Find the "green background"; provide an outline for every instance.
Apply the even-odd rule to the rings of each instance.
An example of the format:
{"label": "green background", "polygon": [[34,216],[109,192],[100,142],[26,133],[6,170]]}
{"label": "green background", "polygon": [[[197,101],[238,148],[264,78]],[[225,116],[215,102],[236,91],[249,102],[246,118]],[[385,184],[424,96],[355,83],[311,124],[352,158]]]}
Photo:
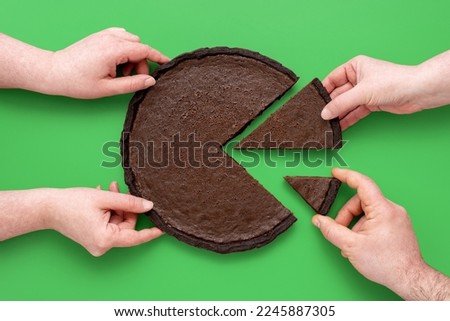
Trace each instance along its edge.
{"label": "green background", "polygon": [[[0,31],[41,48],[58,50],[90,34],[111,26],[124,27],[171,57],[200,47],[220,45],[242,47],[260,52],[279,61],[301,76],[301,80],[287,96],[292,95],[316,76],[322,79],[334,68],[356,55],[363,54],[403,64],[416,64],[448,49],[450,2],[446,0],[414,1],[293,1],[180,1],[118,0],[98,1],[23,1],[1,0]],[[53,231],[41,231],[0,242],[0,299],[7,300],[399,300],[394,293],[360,276],[335,247],[328,243],[310,222],[313,212],[283,180],[284,175],[329,175],[331,166],[284,168],[285,157],[278,157],[278,166],[269,170],[264,164],[247,170],[296,215],[298,222],[268,246],[248,252],[222,255],[191,247],[166,235],[152,242],[134,248],[113,249],[101,258],[92,257],[80,246]],[[0,90],[1,175],[0,190],[25,189],[41,187],[104,186],[116,179],[124,190],[122,168],[102,168],[101,161],[111,160],[102,154],[102,144],[119,139],[130,95],[87,101],[48,96],[19,90]],[[348,142],[341,153],[350,168],[363,172],[373,178],[391,200],[406,207],[411,217],[424,257],[428,263],[446,274],[450,274],[449,243],[450,207],[448,199],[450,173],[447,168],[450,155],[450,108],[442,108],[406,116],[399,116],[382,113],[372,115],[343,133]],[[334,217],[338,209],[353,193],[346,185],[341,190],[330,214]],[[139,227],[150,225],[145,217],[141,217]],[[261,123],[267,112],[255,123]]]}

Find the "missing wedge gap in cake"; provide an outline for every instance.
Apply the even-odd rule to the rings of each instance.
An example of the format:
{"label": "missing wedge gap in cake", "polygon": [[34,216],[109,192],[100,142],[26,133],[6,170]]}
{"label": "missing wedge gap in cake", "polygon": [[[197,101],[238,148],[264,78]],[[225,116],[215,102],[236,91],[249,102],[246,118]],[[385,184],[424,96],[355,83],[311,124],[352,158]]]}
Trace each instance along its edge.
{"label": "missing wedge gap in cake", "polygon": [[[239,164],[247,168],[263,165],[268,168],[275,168],[281,166],[288,168],[302,166],[312,168],[336,165],[342,167],[348,166],[341,153],[341,148],[326,149],[320,142],[305,142],[304,149],[290,149],[294,142],[271,142],[271,133],[267,133],[264,138],[264,143],[271,148],[265,149],[245,149],[245,145],[241,150],[228,148],[228,150],[217,141],[202,141],[195,132],[182,134],[178,132],[167,139],[159,141],[157,145],[152,139],[146,142],[132,140],[128,140],[128,148],[135,156],[135,168],[142,168],[148,167],[157,168],[165,168],[171,166],[182,168],[198,168],[202,167],[211,168],[217,168],[223,166],[227,168],[237,166],[226,155],[240,159]],[[104,155],[116,159],[120,159],[120,154],[116,151],[107,149]],[[329,131],[324,133],[326,145],[332,138],[332,133]],[[129,164],[124,161],[123,168],[129,168]],[[345,146],[346,140],[339,145]],[[117,154],[114,158],[113,152]]]}

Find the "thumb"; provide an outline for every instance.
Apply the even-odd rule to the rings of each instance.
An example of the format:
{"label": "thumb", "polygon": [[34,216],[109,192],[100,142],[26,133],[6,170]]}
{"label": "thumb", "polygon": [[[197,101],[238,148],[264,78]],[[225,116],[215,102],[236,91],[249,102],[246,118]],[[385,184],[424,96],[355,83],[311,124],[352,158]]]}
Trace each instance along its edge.
{"label": "thumb", "polygon": [[334,245],[342,250],[345,244],[347,244],[353,240],[355,236],[355,233],[346,227],[339,224],[329,217],[321,215],[315,215],[312,219],[313,224],[317,226],[320,230],[324,237]]}
{"label": "thumb", "polygon": [[364,104],[364,89],[360,85],[356,85],[356,86],[349,90],[336,97],[327,104],[322,111],[321,115],[324,120],[329,120],[340,116],[344,116],[357,107]]}
{"label": "thumb", "polygon": [[154,78],[148,75],[144,74],[137,74],[135,75],[108,79],[106,85],[106,89],[108,93],[112,95],[130,93],[145,89],[154,85],[156,82]]}
{"label": "thumb", "polygon": [[101,191],[100,205],[102,209],[109,210],[123,211],[133,213],[142,213],[147,212],[153,208],[153,203],[147,200],[127,194],[122,194],[114,192]]}

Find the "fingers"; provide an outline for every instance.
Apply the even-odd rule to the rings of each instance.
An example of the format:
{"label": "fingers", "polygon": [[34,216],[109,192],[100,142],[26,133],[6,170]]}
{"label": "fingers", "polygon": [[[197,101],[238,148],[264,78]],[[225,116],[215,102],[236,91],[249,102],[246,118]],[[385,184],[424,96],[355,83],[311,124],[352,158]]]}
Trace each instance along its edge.
{"label": "fingers", "polygon": [[117,193],[120,193],[119,187],[117,182],[115,181],[114,181],[110,183],[109,187],[109,191]]}
{"label": "fingers", "polygon": [[113,35],[120,38],[124,40],[135,42],[140,42],[140,38],[138,36],[126,31],[126,29],[119,27],[113,27],[104,30],[99,33],[101,33]]}
{"label": "fingers", "polygon": [[123,28],[109,28],[100,32],[105,34],[109,34],[119,38],[125,41],[121,43],[123,48],[121,53],[126,55],[128,59],[127,61],[135,62],[136,63],[146,59],[159,63],[165,63],[171,60],[170,59],[157,50],[145,44],[140,43],[140,39],[138,36],[128,32]]}
{"label": "fingers", "polygon": [[147,59],[157,63],[165,63],[171,60],[157,50],[147,45],[140,43],[134,43],[130,42],[125,45],[121,48],[122,54],[118,63],[119,64],[126,62],[132,62],[137,63]]}
{"label": "fingers", "polygon": [[358,195],[354,195],[341,209],[338,213],[335,220],[335,222],[344,226],[349,226],[349,225],[355,217],[359,216],[363,211],[361,205],[361,201]]}
{"label": "fingers", "polygon": [[353,225],[352,231],[356,232],[356,233],[360,232],[363,228],[364,224],[367,220],[367,216],[362,216],[354,226]]}
{"label": "fingers", "polygon": [[[118,38],[125,41],[116,44],[121,45],[122,49],[122,54],[126,55],[128,59],[123,62],[118,63],[120,64],[129,61],[137,63],[143,60],[148,59],[154,62],[159,63],[166,63],[170,61],[170,59],[157,50],[147,45],[140,42],[140,38],[138,36],[128,32],[123,28],[109,28],[100,32],[101,33],[108,34]],[[114,48],[118,50],[120,48]]]}
{"label": "fingers", "polygon": [[356,71],[353,65],[353,60],[351,60],[346,63],[340,66],[334,70],[323,80],[323,84],[329,93],[333,91],[337,88],[349,82],[355,86],[357,78],[356,75]]}
{"label": "fingers", "polygon": [[122,75],[125,76],[130,76],[133,70],[138,74],[143,74],[148,75],[149,73],[149,68],[148,64],[146,60],[143,60],[137,63],[126,63],[122,68]]}
{"label": "fingers", "polygon": [[[357,190],[357,194],[361,202],[362,210],[366,206],[377,203],[381,200],[385,200],[382,193],[378,187],[371,179],[366,176],[355,171],[350,170],[346,169],[335,168],[331,171],[333,176],[338,179],[342,182],[348,184],[352,188]],[[353,206],[352,209],[356,209]]]}
{"label": "fingers", "polygon": [[[124,221],[124,212],[120,210],[117,210],[113,212],[110,218],[110,223],[114,224],[118,224]],[[119,187],[117,182],[114,181],[110,183],[109,187],[109,191],[117,193],[120,193]]]}
{"label": "fingers", "polygon": [[116,234],[112,244],[113,247],[130,247],[138,245],[143,243],[148,242],[164,234],[160,229],[154,227],[154,228],[145,229],[138,231],[131,229],[122,229]]}
{"label": "fingers", "polygon": [[136,73],[139,74],[149,74],[149,68],[148,64],[146,60],[144,60],[138,63],[137,62],[136,69]]}
{"label": "fingers", "polygon": [[346,227],[339,224],[335,221],[329,217],[321,215],[315,215],[312,219],[313,224],[318,227],[325,238],[334,245],[342,250],[348,247],[348,243],[349,245],[353,241],[356,236],[356,234]]}
{"label": "fingers", "polygon": [[125,212],[123,218],[123,219],[120,223],[120,227],[122,228],[131,229],[135,229],[136,223],[137,222],[138,214],[127,212]]}
{"label": "fingers", "polygon": [[[332,71],[324,80],[323,83],[329,93],[332,100],[323,110],[321,114],[322,118],[326,120],[332,119],[338,117],[343,118],[359,106],[365,104],[365,89],[358,84],[357,73],[358,57],[356,57]],[[352,114],[350,118],[343,122],[344,126],[351,126],[353,123],[367,115],[362,113],[362,111],[358,111],[356,114]]]}
{"label": "fingers", "polygon": [[146,58],[154,62],[162,64],[166,63],[170,61],[170,58],[167,57],[157,50],[148,46],[149,50]]}
{"label": "fingers", "polygon": [[365,101],[364,100],[365,96],[363,88],[357,85],[356,86],[342,94],[338,96],[325,106],[321,113],[322,118],[325,120],[329,120],[347,114],[354,109],[360,105],[364,105]]}
{"label": "fingers", "polygon": [[354,87],[350,82],[348,82],[343,85],[339,87],[337,87],[330,93],[330,97],[333,99],[334,99],[338,96],[346,92]]}
{"label": "fingers", "polygon": [[127,64],[123,65],[122,70],[122,75],[125,76],[130,76],[132,72],[136,65],[133,63],[125,63]]}
{"label": "fingers", "polygon": [[143,74],[136,74],[138,75],[126,76],[127,77],[114,78],[102,80],[104,82],[103,86],[105,87],[105,91],[110,95],[129,93],[132,93],[141,90],[145,89],[154,85],[156,82],[154,78],[150,76]]}
{"label": "fingers", "polygon": [[129,32],[128,32],[123,28],[112,28],[114,32],[116,35],[124,40],[132,42],[140,42],[140,37]]}
{"label": "fingers", "polygon": [[[118,94],[131,93],[145,89],[155,84],[155,79],[147,74],[149,74],[149,69],[147,59],[157,62],[162,63],[169,61],[169,59],[156,50],[140,43],[134,43],[132,44],[128,44],[122,48],[122,53],[117,57],[116,65],[125,64],[122,70],[122,74],[126,77],[104,79],[105,92],[109,95],[114,95]],[[130,76],[134,68],[137,74]]]}
{"label": "fingers", "polygon": [[104,254],[112,248],[117,247],[130,247],[139,245],[143,243],[148,242],[164,234],[161,230],[155,227],[138,231],[131,229],[121,229],[116,225],[109,224],[106,230],[107,232],[101,236],[97,237],[97,241],[93,244],[85,247],[92,255],[96,256],[100,256]]}
{"label": "fingers", "polygon": [[113,192],[99,191],[101,194],[99,198],[99,205],[102,209],[107,210],[112,210],[128,212],[135,213],[141,213],[148,212],[153,207],[153,203],[147,200],[127,194],[122,194]]}

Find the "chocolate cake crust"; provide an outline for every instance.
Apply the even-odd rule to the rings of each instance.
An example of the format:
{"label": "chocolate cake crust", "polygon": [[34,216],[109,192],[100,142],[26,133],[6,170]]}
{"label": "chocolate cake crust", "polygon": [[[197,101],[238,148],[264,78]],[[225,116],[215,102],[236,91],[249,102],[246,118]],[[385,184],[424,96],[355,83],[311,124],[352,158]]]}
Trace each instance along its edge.
{"label": "chocolate cake crust", "polygon": [[187,60],[197,59],[201,59],[208,56],[222,55],[246,57],[262,62],[290,78],[294,83],[298,80],[298,76],[293,72],[278,62],[272,59],[257,52],[252,51],[247,49],[238,48],[220,47],[215,47],[211,48],[204,48],[198,49],[194,51],[182,54],[178,56],[169,62],[165,64],[160,66],[156,69],[152,75],[155,79],[161,77],[159,76],[168,70],[173,68],[180,63]]}
{"label": "chocolate cake crust", "polygon": [[[331,127],[332,133],[332,144],[331,148],[341,148],[342,146],[342,132],[339,121],[339,118],[336,117],[328,121]],[[314,78],[311,83],[315,86],[321,96],[324,100],[325,104],[328,104],[332,100],[329,94],[326,89],[318,78]]]}
{"label": "chocolate cake crust", "polygon": [[[229,253],[247,250],[264,246],[272,241],[280,234],[289,228],[297,220],[293,215],[289,215],[271,230],[266,233],[248,240],[239,241],[224,243],[217,243],[201,239],[174,228],[167,224],[165,232],[188,244],[198,247],[204,248],[219,253]],[[148,214],[156,226],[164,226],[165,223],[155,210],[151,210]]]}
{"label": "chocolate cake crust", "polygon": [[342,183],[338,179],[332,178],[329,184],[329,187],[325,198],[322,204],[319,209],[318,213],[325,215],[328,213],[331,207],[334,202],[340,187]]}

